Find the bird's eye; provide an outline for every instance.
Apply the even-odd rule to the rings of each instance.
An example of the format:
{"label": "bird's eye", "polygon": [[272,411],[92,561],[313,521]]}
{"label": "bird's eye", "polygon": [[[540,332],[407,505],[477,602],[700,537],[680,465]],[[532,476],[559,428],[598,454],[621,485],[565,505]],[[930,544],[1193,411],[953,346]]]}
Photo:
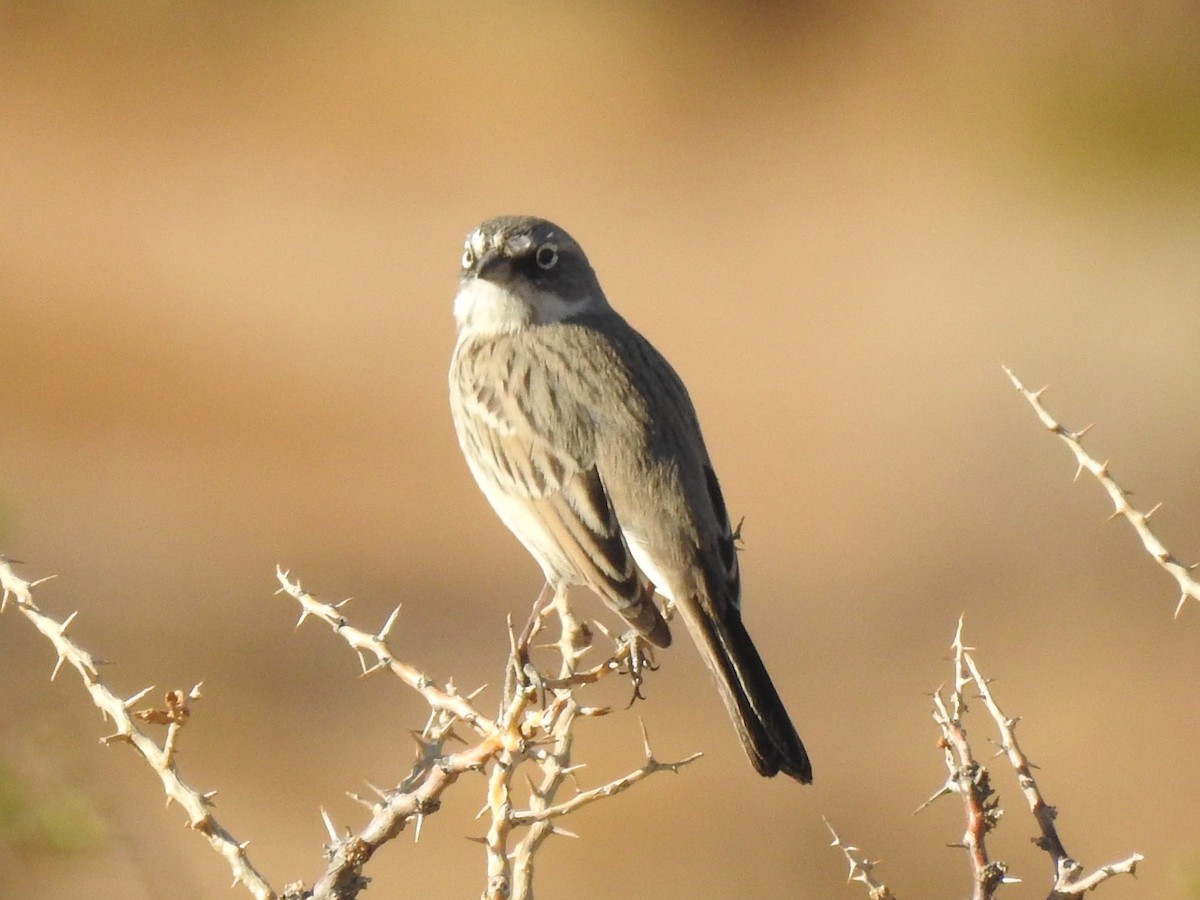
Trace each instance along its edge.
{"label": "bird's eye", "polygon": [[469,242],[465,244],[461,260],[462,269],[469,269],[475,264],[475,253],[470,243]]}
{"label": "bird's eye", "polygon": [[540,245],[535,254],[535,261],[539,267],[545,270],[549,270],[555,266],[558,260],[558,249],[556,244],[549,242]]}

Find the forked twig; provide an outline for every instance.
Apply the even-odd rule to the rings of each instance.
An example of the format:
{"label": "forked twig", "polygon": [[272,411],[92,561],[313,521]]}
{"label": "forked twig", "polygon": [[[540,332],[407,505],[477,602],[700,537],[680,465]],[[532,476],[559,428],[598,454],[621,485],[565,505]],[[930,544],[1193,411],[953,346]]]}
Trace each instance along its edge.
{"label": "forked twig", "polygon": [[1134,874],[1142,856],[1136,853],[1117,863],[1102,866],[1090,875],[1084,875],[1084,868],[1067,853],[1055,824],[1057,811],[1046,802],[1032,773],[1033,767],[1017,742],[1015,731],[1017,720],[1003,715],[986,680],[982,675],[962,637],[963,622],[960,617],[953,642],[954,683],[949,706],[938,692],[934,697],[934,718],[942,732],[950,777],[926,804],[947,793],[959,793],[967,811],[968,827],[962,843],[970,852],[975,900],[990,900],[1000,885],[1019,881],[1007,874],[1007,867],[1002,863],[989,860],[983,838],[999,821],[1002,811],[992,790],[988,770],[974,759],[962,719],[967,711],[966,691],[973,684],[1000,731],[1000,747],[1015,771],[1019,786],[1039,827],[1040,834],[1035,843],[1051,857],[1054,871],[1050,900],[1079,896],[1118,874]]}
{"label": "forked twig", "polygon": [[[53,644],[58,656],[51,678],[55,677],[65,662],[77,671],[94,704],[106,718],[115,722],[115,733],[100,739],[104,744],[125,743],[132,747],[158,775],[167,798],[181,806],[187,815],[189,827],[203,835],[214,849],[225,859],[233,874],[234,884],[243,884],[257,900],[274,900],[276,893],[250,861],[246,853],[247,842],[239,842],[216,820],[211,811],[215,792],[202,794],[184,782],[176,767],[175,750],[179,732],[188,718],[191,700],[199,699],[199,684],[189,692],[173,691],[167,693],[164,709],[136,711],[132,709],[154,688],[148,688],[125,700],[118,697],[107,687],[98,670],[100,662],[65,634],[74,617],[74,613],[61,622],[41,612],[32,599],[32,589],[47,579],[29,582],[16,575],[9,560],[0,556],[0,586],[3,590],[0,611],[4,610],[11,599],[16,608]],[[167,736],[161,746],[138,725],[138,721],[168,725]]]}
{"label": "forked twig", "polygon": [[[563,593],[548,608],[557,614],[562,636],[554,646],[562,660],[553,678],[533,672],[527,662],[524,640],[518,640],[510,625],[505,687],[495,720],[483,715],[452,687],[439,688],[431,678],[395,657],[387,641],[399,613],[394,610],[379,633],[371,634],[354,627],[341,612],[342,604],[332,605],[318,600],[281,570],[277,571],[282,590],[302,605],[301,623],[307,616],[321,619],[357,652],[364,675],[386,668],[419,693],[432,710],[430,724],[418,739],[418,759],[409,776],[394,790],[377,792],[376,801],[354,796],[372,812],[370,822],[358,832],[339,834],[329,821],[328,867],[309,892],[298,886],[296,898],[353,898],[366,884],[362,869],[381,845],[438,808],[442,794],[463,772],[481,771],[487,774],[486,800],[481,814],[489,817],[489,828],[480,841],[486,849],[487,877],[484,900],[531,898],[536,852],[552,834],[571,835],[557,822],[584,806],[618,794],[659,771],[677,771],[700,754],[670,764],[656,759],[645,742],[646,763],[624,776],[563,800],[556,800],[567,778],[580,768],[571,761],[577,721],[608,710],[581,705],[575,691],[620,669],[631,651],[619,646],[609,658],[586,669],[579,664],[591,646],[591,631],[575,617]],[[466,721],[481,737],[475,745],[454,754],[445,755],[443,745],[458,720]],[[528,763],[539,767],[541,779],[531,780],[525,808],[516,798],[516,776]],[[541,627],[535,622],[526,638]],[[527,830],[517,841],[518,828]]]}
{"label": "forked twig", "polygon": [[994,698],[987,679],[982,676],[969,650],[962,642],[962,623],[960,619],[954,642],[956,665],[974,684],[999,730],[1001,750],[1010,762],[1017,776],[1018,784],[1039,827],[1041,833],[1035,844],[1050,856],[1054,869],[1054,880],[1050,898],[1074,897],[1095,889],[1100,883],[1118,874],[1135,874],[1136,866],[1144,857],[1136,852],[1118,863],[1103,866],[1085,877],[1083,866],[1069,855],[1060,839],[1056,825],[1057,810],[1046,802],[1033,774],[1034,767],[1021,749],[1015,731],[1018,720],[1004,715]]}

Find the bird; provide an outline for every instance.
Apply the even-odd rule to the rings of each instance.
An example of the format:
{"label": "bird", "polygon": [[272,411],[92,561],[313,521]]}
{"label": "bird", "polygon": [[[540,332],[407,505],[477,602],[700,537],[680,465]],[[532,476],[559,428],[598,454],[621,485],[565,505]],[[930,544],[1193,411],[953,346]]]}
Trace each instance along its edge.
{"label": "bird", "polygon": [[536,216],[501,216],[484,221],[466,237],[454,306],[457,334],[449,372],[450,407],[457,439],[474,479],[498,516],[540,566],[548,588],[586,585],[650,644],[665,648],[672,642],[669,625],[653,599],[656,592],[680,615],[710,671],[751,765],[763,776],[787,775],[806,785],[813,779],[809,756],[742,620],[737,541],[688,391],[666,359],[610,305],[584,250],[563,228]]}

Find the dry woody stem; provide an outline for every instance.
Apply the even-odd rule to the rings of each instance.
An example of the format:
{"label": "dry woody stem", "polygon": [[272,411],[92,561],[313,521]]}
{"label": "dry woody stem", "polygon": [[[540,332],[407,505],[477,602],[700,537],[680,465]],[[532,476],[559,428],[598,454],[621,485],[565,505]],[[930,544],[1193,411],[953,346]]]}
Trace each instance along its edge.
{"label": "dry woody stem", "polygon": [[991,860],[987,852],[986,835],[999,824],[1002,812],[991,784],[988,769],[976,760],[969,745],[964,717],[967,711],[967,692],[973,685],[976,697],[982,699],[999,732],[999,746],[1016,773],[1018,785],[1040,830],[1035,843],[1050,856],[1053,868],[1051,900],[1078,896],[1097,887],[1102,882],[1118,874],[1133,874],[1143,857],[1136,853],[1115,864],[1104,866],[1089,875],[1067,852],[1055,826],[1057,810],[1046,802],[1032,773],[1034,767],[1020,747],[1015,732],[1018,719],[1006,717],[996,702],[988,681],[980,672],[968,646],[963,642],[961,618],[952,643],[954,678],[948,702],[939,690],[934,696],[933,718],[941,731],[949,776],[945,783],[925,805],[944,794],[957,793],[964,804],[967,826],[960,845],[967,849],[973,880],[972,900],[989,900],[1001,885],[1016,882],[1003,862]]}
{"label": "dry woody stem", "polygon": [[[658,762],[645,741],[645,763],[621,777],[587,790],[573,784],[579,765],[573,762],[576,723],[609,710],[582,704],[576,692],[630,665],[630,648],[619,643],[608,658],[587,668],[580,661],[592,649],[591,630],[575,618],[563,595],[550,608],[561,624],[561,638],[554,646],[562,660],[552,675],[541,676],[529,663],[528,648],[511,634],[506,687],[495,719],[486,715],[474,704],[480,690],[464,697],[452,684],[443,685],[394,655],[387,641],[400,616],[398,607],[374,634],[353,626],[342,613],[345,602],[330,604],[316,599],[283,571],[276,570],[281,589],[301,607],[300,624],[310,617],[324,622],[356,653],[363,676],[386,670],[418,694],[430,710],[424,728],[414,734],[417,754],[410,770],[392,789],[372,788],[372,796],[349,795],[369,810],[368,820],[359,830],[340,829],[322,812],[329,838],[321,873],[310,887],[295,880],[277,892],[246,856],[247,841],[238,841],[212,815],[214,792],[200,793],[184,782],[176,766],[176,749],[201,687],[166,692],[162,706],[136,709],[153,687],[124,700],[111,691],[99,674],[100,661],[66,635],[75,614],[60,622],[40,611],[32,596],[38,581],[29,582],[17,575],[10,560],[0,557],[1,613],[12,605],[52,643],[57,655],[51,678],[66,664],[77,671],[92,700],[116,729],[101,742],[129,744],[159,776],[166,796],[185,810],[189,826],[203,836],[228,864],[234,881],[260,900],[351,900],[370,882],[363,872],[377,850],[411,826],[417,836],[426,817],[438,811],[443,793],[468,773],[483,773],[489,826],[483,840],[486,856],[485,898],[532,898],[536,854],[552,834],[570,835],[559,822],[581,807],[613,797],[656,772],[677,771],[700,754],[672,763]],[[166,727],[161,744],[145,731],[144,726]],[[534,770],[528,791],[515,777]],[[452,739],[466,749],[449,750]]]}
{"label": "dry woody stem", "polygon": [[1177,617],[1189,598],[1200,602],[1200,584],[1190,574],[1197,568],[1196,564],[1189,566],[1182,563],[1166,548],[1152,530],[1149,523],[1151,518],[1161,507],[1161,502],[1143,513],[1128,502],[1130,492],[1121,487],[1110,474],[1108,461],[1099,462],[1082,447],[1082,438],[1091,429],[1091,425],[1077,431],[1071,431],[1054,419],[1040,402],[1046,388],[1031,392],[1008,367],[1002,367],[1017,390],[1027,400],[1045,427],[1060,438],[1071,450],[1077,460],[1076,479],[1082,471],[1087,470],[1100,482],[1113,503],[1114,511],[1110,518],[1123,517],[1134,528],[1146,550],[1162,568],[1175,579],[1181,592],[1175,612]]}
{"label": "dry woody stem", "polygon": [[[370,810],[371,819],[363,829],[341,833],[329,822],[328,866],[309,891],[296,884],[286,898],[353,898],[367,883],[362,871],[374,852],[413,822],[418,833],[423,818],[439,810],[441,793],[468,771],[485,774],[485,801],[479,816],[488,818],[486,833],[478,839],[485,849],[486,874],[483,899],[532,898],[536,855],[551,835],[573,836],[557,822],[585,805],[614,796],[659,771],[675,771],[698,757],[698,753],[672,764],[656,760],[645,742],[646,763],[622,777],[590,789],[575,787],[569,797],[560,796],[580,766],[572,761],[576,725],[581,719],[606,714],[609,709],[584,705],[576,694],[581,688],[620,671],[629,664],[629,647],[619,644],[604,661],[583,669],[581,660],[592,648],[592,630],[574,616],[564,593],[556,597],[518,640],[509,625],[509,650],[501,702],[495,719],[484,715],[473,703],[479,691],[464,697],[452,685],[440,686],[429,676],[395,656],[387,641],[400,615],[397,607],[376,634],[353,627],[341,612],[347,601],[331,605],[317,599],[281,570],[276,571],[281,589],[301,606],[300,623],[311,617],[326,622],[357,654],[362,675],[387,670],[420,695],[432,712],[424,730],[417,737],[417,760],[410,774],[393,790],[376,790],[374,800],[352,795]],[[553,614],[560,622],[560,639],[552,646],[561,660],[554,674],[539,674],[528,662],[528,641],[542,629],[542,616]],[[461,721],[477,734],[477,743],[457,753],[445,753],[444,744],[451,737],[463,739],[453,728]],[[517,777],[531,767],[536,770],[525,789]]]}
{"label": "dry woody stem", "polygon": [[[216,820],[211,811],[214,793],[201,794],[183,780],[176,767],[175,750],[180,730],[189,719],[189,701],[200,698],[199,684],[189,692],[173,691],[167,693],[163,710],[132,710],[153,688],[147,688],[127,700],[119,698],[107,686],[97,670],[101,662],[67,636],[66,631],[75,618],[74,613],[61,622],[41,612],[33,601],[32,589],[47,579],[29,582],[16,575],[9,560],[0,557],[0,585],[3,589],[0,613],[11,603],[54,645],[57,657],[51,676],[53,680],[65,663],[77,671],[94,704],[115,727],[115,732],[101,739],[104,744],[124,743],[133,748],[159,776],[166,797],[183,808],[188,818],[189,827],[202,834],[229,865],[235,885],[241,884],[258,900],[273,900],[277,895],[246,855],[247,842],[239,842]],[[148,724],[167,724],[168,732],[161,746],[138,725],[139,720]]]}
{"label": "dry woody stem", "polygon": [[[1102,866],[1089,874],[1067,852],[1056,827],[1057,810],[1046,802],[1032,773],[1035,768],[1018,744],[1015,731],[1018,720],[1007,717],[1000,708],[986,679],[981,673],[968,646],[963,642],[961,618],[952,643],[954,679],[948,691],[941,689],[934,693],[932,716],[942,735],[938,745],[943,749],[948,778],[929,799],[918,808],[917,813],[945,795],[958,795],[963,805],[966,823],[963,835],[952,845],[966,850],[971,878],[971,900],[992,900],[1001,886],[1020,881],[1009,874],[1008,865],[990,856],[988,837],[999,823],[1003,813],[987,767],[980,762],[972,749],[965,720],[969,699],[981,698],[999,731],[999,747],[1015,771],[1018,785],[1039,828],[1035,844],[1049,855],[1054,869],[1047,900],[1063,900],[1084,895],[1119,874],[1134,875],[1142,856],[1135,853],[1116,863]],[[864,884],[871,900],[895,900],[895,894],[873,874],[875,863],[867,859],[859,848],[849,844],[826,822],[833,837],[832,845],[840,850],[850,866],[849,881]]]}
{"label": "dry woody stem", "polygon": [[[611,710],[582,702],[582,691],[615,674],[630,673],[636,691],[644,672],[637,646],[617,640],[608,655],[596,651],[593,627],[575,617],[564,591],[552,595],[517,638],[509,622],[509,651],[495,716],[486,715],[475,703],[483,688],[466,695],[396,657],[388,641],[401,613],[397,606],[375,633],[356,627],[342,612],[348,600],[332,604],[317,599],[280,568],[276,572],[281,590],[300,606],[300,621],[321,620],[355,652],[362,676],[386,671],[418,695],[429,712],[424,727],[414,734],[417,753],[409,771],[391,789],[372,788],[370,797],[351,794],[369,813],[359,829],[339,828],[322,812],[329,838],[320,873],[310,886],[296,880],[277,892],[250,861],[245,848],[212,814],[214,792],[200,793],[184,781],[176,766],[176,750],[201,688],[166,691],[162,706],[136,709],[153,687],[122,700],[99,675],[102,662],[66,635],[75,613],[60,621],[39,610],[32,592],[41,581],[26,581],[15,573],[12,562],[0,556],[0,613],[12,606],[52,643],[57,656],[51,679],[66,665],[76,671],[95,705],[115,728],[101,743],[130,745],[159,777],[167,800],[184,808],[189,827],[202,835],[225,861],[235,882],[260,900],[352,900],[368,885],[364,869],[380,848],[409,828],[418,838],[425,819],[439,810],[443,794],[466,775],[481,774],[484,862],[483,900],[532,900],[537,857],[551,836],[573,836],[561,822],[583,807],[612,798],[658,772],[676,772],[699,757],[698,752],[672,763],[656,759],[642,724],[644,763],[620,776],[587,789],[578,784],[577,724]],[[963,639],[961,619],[953,643],[953,683],[933,695],[933,718],[940,731],[948,778],[922,808],[947,793],[960,796],[967,824],[956,844],[967,851],[974,900],[990,900],[1001,886],[1015,881],[1004,862],[993,859],[989,840],[1003,813],[988,769],[974,754],[965,722],[969,699],[981,699],[998,729],[1000,750],[1016,773],[1018,786],[1038,827],[1037,845],[1049,855],[1053,868],[1049,900],[1078,897],[1120,874],[1134,874],[1141,854],[1088,872],[1067,852],[1057,827],[1057,810],[1047,802],[1016,736],[1017,719],[1005,716]],[[1042,391],[1030,392],[1007,367],[1004,371],[1044,424],[1070,448],[1078,463],[1077,475],[1086,469],[1101,483],[1114,505],[1113,517],[1125,517],[1155,561],[1176,580],[1181,593],[1176,616],[1189,598],[1200,601],[1200,585],[1154,534],[1148,522],[1159,506],[1143,512],[1133,507],[1107,467],[1083,449],[1081,439],[1088,429],[1073,432],[1056,421],[1041,404]],[[874,864],[825,823],[849,867],[849,881],[863,884],[872,900],[895,900],[895,895],[873,873]],[[559,623],[549,671],[540,671],[530,662],[530,640],[544,628],[547,617]],[[148,733],[146,727],[165,727],[161,743]]]}
{"label": "dry woody stem", "polygon": [[831,845],[841,851],[849,866],[848,883],[858,882],[864,885],[867,889],[870,900],[897,900],[896,895],[882,882],[876,879],[873,872],[876,862],[867,859],[859,848],[844,842],[829,821],[824,821],[832,837]]}
{"label": "dry woody stem", "polygon": [[[646,763],[618,779],[559,800],[559,794],[578,768],[571,760],[577,722],[589,716],[604,715],[608,709],[583,706],[575,691],[621,669],[630,651],[620,646],[601,663],[581,671],[581,660],[592,646],[592,632],[573,614],[563,593],[541,614],[556,613],[561,635],[553,645],[561,660],[556,674],[543,677],[528,664],[527,641],[541,630],[541,617],[532,623],[526,642],[518,641],[510,625],[504,692],[497,716],[492,720],[473,705],[474,694],[464,698],[452,685],[440,686],[419,669],[398,660],[387,642],[401,609],[397,607],[375,635],[354,627],[341,613],[346,601],[331,605],[317,599],[281,570],[276,571],[281,590],[301,605],[300,624],[308,617],[320,619],[355,650],[363,675],[387,670],[421,695],[432,711],[424,731],[418,735],[418,761],[402,783],[372,800],[356,797],[371,810],[371,820],[359,832],[339,835],[330,823],[329,865],[308,893],[294,886],[294,898],[350,898],[367,884],[361,870],[379,848],[409,825],[437,811],[442,793],[465,772],[486,774],[485,803],[479,814],[488,818],[488,828],[480,840],[485,849],[486,877],[482,899],[532,898],[536,854],[552,834],[570,835],[556,821],[597,800],[610,798],[663,769],[675,772],[699,754],[671,763],[658,762],[646,744]],[[479,735],[479,742],[455,754],[445,754],[444,746],[461,720]],[[528,791],[517,791],[517,776],[531,765],[541,774],[530,776]]]}

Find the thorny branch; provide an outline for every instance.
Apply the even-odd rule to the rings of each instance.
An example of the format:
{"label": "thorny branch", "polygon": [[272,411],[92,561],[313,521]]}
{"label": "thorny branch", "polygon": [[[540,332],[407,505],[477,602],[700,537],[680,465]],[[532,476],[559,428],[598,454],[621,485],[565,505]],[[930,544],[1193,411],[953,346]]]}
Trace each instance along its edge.
{"label": "thorny branch", "polygon": [[[159,777],[168,800],[177,802],[187,814],[189,827],[202,834],[230,866],[235,884],[243,884],[258,900],[274,900],[276,894],[250,861],[245,852],[247,842],[239,842],[216,820],[211,811],[214,793],[201,794],[184,782],[175,765],[175,750],[179,732],[188,719],[190,710],[189,701],[200,698],[199,684],[189,692],[171,691],[166,694],[165,709],[131,711],[153,688],[147,688],[124,701],[111,692],[99,674],[98,667],[102,662],[70,639],[65,633],[75,617],[74,612],[61,623],[41,612],[32,599],[32,589],[47,579],[29,582],[16,575],[9,560],[0,556],[0,585],[3,589],[0,612],[11,602],[54,645],[58,658],[51,675],[52,681],[65,662],[77,671],[93,702],[105,717],[115,723],[115,733],[101,739],[104,744],[126,743],[142,756]],[[168,731],[162,746],[141,729],[135,719],[152,724],[167,724]]]}
{"label": "thorny branch", "polygon": [[581,767],[572,765],[574,726],[578,718],[606,714],[607,709],[581,706],[571,687],[594,679],[620,668],[620,661],[639,651],[630,642],[622,643],[613,657],[583,673],[579,672],[579,662],[591,645],[592,636],[589,628],[575,617],[567,601],[565,592],[559,592],[550,608],[558,613],[560,637],[556,645],[561,661],[558,679],[546,679],[546,685],[552,684],[553,698],[548,702],[543,715],[543,727],[548,728],[550,745],[538,763],[542,773],[541,781],[530,789],[528,810],[509,810],[509,819],[514,826],[529,825],[529,832],[519,843],[513,856],[513,897],[531,897],[535,853],[546,839],[556,833],[572,836],[553,821],[598,800],[614,796],[656,772],[667,770],[674,772],[702,755],[697,753],[675,763],[662,763],[654,757],[644,723],[642,729],[646,764],[626,775],[590,790],[579,790],[568,800],[554,803],[566,779]]}
{"label": "thorny branch", "polygon": [[[424,729],[415,736],[418,754],[409,774],[393,789],[374,789],[374,798],[350,795],[370,810],[370,819],[360,830],[339,833],[327,815],[323,815],[329,835],[325,869],[310,889],[296,881],[277,893],[246,857],[247,842],[235,840],[212,816],[213,793],[201,794],[186,784],[177,771],[175,757],[180,731],[189,719],[191,702],[200,698],[200,684],[188,692],[168,691],[162,708],[133,709],[153,688],[124,700],[112,693],[98,673],[101,662],[65,635],[75,614],[60,622],[42,613],[33,600],[34,583],[18,577],[10,561],[0,556],[0,613],[11,604],[53,643],[58,656],[51,678],[67,663],[78,672],[95,705],[117,728],[103,743],[129,743],[158,774],[167,797],[185,808],[190,827],[201,833],[226,860],[235,879],[260,900],[352,900],[368,885],[362,871],[377,850],[412,824],[418,836],[424,818],[438,810],[443,793],[466,772],[487,772],[491,823],[485,843],[488,854],[488,898],[532,898],[535,853],[551,833],[569,834],[554,822],[586,805],[619,793],[657,771],[676,771],[700,754],[672,763],[657,761],[646,743],[646,763],[623,777],[589,790],[576,788],[571,797],[559,797],[566,778],[580,767],[572,765],[573,725],[582,717],[602,715],[609,710],[581,705],[574,691],[628,665],[631,650],[620,645],[608,659],[583,670],[578,663],[590,646],[590,630],[574,618],[564,596],[553,605],[562,625],[562,637],[556,645],[563,659],[555,678],[540,677],[524,664],[526,648],[513,643],[507,666],[514,674],[495,720],[484,715],[472,704],[479,691],[463,697],[452,685],[439,686],[428,676],[394,656],[386,641],[400,613],[396,609],[373,635],[351,625],[340,611],[345,602],[333,605],[318,600],[278,569],[280,588],[301,606],[300,622],[309,617],[323,620],[356,652],[364,675],[386,669],[422,696],[432,712]],[[527,763],[539,767],[543,778],[529,793],[528,808],[517,808],[512,797],[513,776]],[[454,753],[446,749],[458,723],[464,723],[477,734],[476,742]],[[138,724],[165,725],[168,731],[160,746]],[[525,834],[514,850],[510,846],[521,828]]]}
{"label": "thorny branch", "polygon": [[1049,896],[1051,900],[1079,896],[1094,889],[1102,882],[1118,874],[1135,874],[1136,866],[1144,857],[1135,853],[1119,863],[1103,866],[1091,875],[1084,876],[1084,868],[1068,854],[1058,834],[1055,822],[1057,810],[1045,801],[1032,771],[1034,767],[1019,746],[1015,731],[1019,719],[1006,717],[993,697],[988,680],[982,676],[969,650],[962,642],[962,623],[960,619],[954,642],[956,670],[961,674],[955,677],[974,684],[999,730],[1001,751],[1006,755],[1016,774],[1019,786],[1041,831],[1036,845],[1050,856],[1054,869],[1053,887]]}
{"label": "thorny branch", "polygon": [[[329,865],[310,891],[293,884],[284,900],[352,898],[367,884],[361,870],[378,848],[415,821],[418,833],[422,819],[438,810],[442,793],[466,771],[479,771],[487,774],[486,802],[481,814],[491,818],[483,843],[486,851],[487,877],[483,900],[532,898],[536,852],[551,834],[571,835],[555,821],[590,803],[615,795],[658,771],[674,771],[699,757],[698,753],[673,764],[657,761],[646,742],[646,763],[623,777],[589,790],[577,789],[571,797],[557,800],[567,778],[581,767],[572,763],[575,724],[582,718],[606,714],[608,709],[582,705],[575,692],[580,687],[622,670],[632,652],[623,644],[601,663],[582,670],[579,661],[591,648],[591,630],[574,616],[564,594],[557,595],[545,613],[556,613],[561,627],[561,638],[553,645],[562,659],[555,677],[534,673],[527,663],[527,647],[520,644],[510,629],[510,649],[500,710],[494,720],[483,715],[471,703],[478,692],[464,698],[450,685],[443,689],[419,670],[396,659],[386,641],[400,612],[394,610],[379,633],[369,634],[350,625],[341,612],[344,602],[332,605],[319,601],[279,569],[280,588],[302,605],[301,622],[309,616],[323,620],[357,652],[364,675],[386,668],[423,696],[432,711],[429,723],[418,739],[418,758],[408,777],[392,791],[376,790],[377,800],[353,797],[371,810],[371,819],[361,831],[339,835],[330,823]],[[444,745],[457,721],[466,721],[480,736],[479,742],[457,753],[444,754]],[[537,766],[542,776],[528,789],[528,808],[519,808],[514,796],[514,778],[527,763]],[[514,848],[518,829],[527,829]],[[540,629],[540,619],[533,626],[530,637]]]}
{"label": "thorny branch", "polygon": [[870,900],[896,900],[896,897],[885,884],[874,877],[873,870],[876,863],[862,856],[859,848],[844,842],[829,822],[824,821],[832,837],[831,846],[837,847],[842,853],[849,865],[848,883],[859,881],[867,888]]}
{"label": "thorny branch", "polygon": [[1006,717],[996,703],[987,679],[983,677],[962,637],[963,622],[960,618],[953,643],[954,682],[948,706],[939,692],[934,695],[934,718],[942,732],[950,776],[945,784],[927,803],[947,793],[959,793],[965,806],[968,825],[962,844],[970,851],[975,900],[990,900],[1000,885],[1018,880],[1007,875],[1007,867],[1001,862],[989,860],[983,836],[999,822],[1002,812],[991,788],[987,769],[975,760],[968,742],[963,717],[967,711],[966,691],[973,684],[1000,731],[1000,746],[1016,773],[1019,785],[1042,832],[1036,842],[1051,858],[1055,870],[1049,900],[1078,896],[1117,874],[1133,874],[1143,857],[1135,853],[1118,863],[1102,867],[1085,878],[1083,867],[1067,854],[1054,823],[1058,812],[1046,803],[1032,774],[1033,767],[1018,745],[1015,734],[1017,720]]}
{"label": "thorny branch", "polygon": [[572,771],[572,753],[574,741],[574,725],[580,715],[599,714],[605,710],[583,710],[570,687],[581,661],[591,644],[591,631],[575,617],[567,601],[565,591],[559,591],[552,604],[560,623],[560,636],[556,646],[561,659],[558,678],[565,686],[552,689],[552,699],[548,701],[544,723],[549,733],[550,747],[539,762],[542,778],[530,789],[528,810],[523,812],[509,811],[509,821],[515,825],[520,821],[530,826],[527,834],[517,845],[513,860],[515,896],[524,897],[532,894],[534,854],[547,838],[556,832],[568,834],[557,827],[548,811],[565,779]]}
{"label": "thorny branch", "polygon": [[[963,621],[960,617],[953,644],[954,679],[947,696],[940,690],[933,695],[933,718],[942,734],[939,744],[944,751],[948,775],[946,782],[916,811],[919,812],[946,794],[958,794],[963,802],[967,823],[963,838],[954,845],[968,850],[973,883],[972,900],[992,900],[1000,886],[1020,881],[1009,875],[1006,864],[990,859],[986,837],[998,825],[1002,812],[990,781],[989,770],[977,760],[969,742],[964,719],[967,712],[967,691],[973,684],[1000,731],[1001,754],[1006,756],[1016,772],[1018,783],[1041,830],[1035,844],[1050,855],[1054,868],[1053,884],[1046,900],[1062,900],[1083,895],[1118,874],[1134,875],[1143,857],[1136,852],[1120,862],[1099,867],[1090,875],[1066,852],[1055,825],[1057,811],[1046,803],[1032,774],[1034,768],[1019,746],[1015,733],[1017,721],[1004,715],[962,638]],[[835,847],[840,849],[850,866],[849,881],[863,883],[872,900],[895,900],[895,895],[872,875],[873,863],[862,856],[859,848],[847,844],[827,822]]]}
{"label": "thorny branch", "polygon": [[1004,863],[989,861],[985,835],[998,824],[1002,811],[991,785],[989,770],[975,759],[969,743],[963,717],[967,709],[964,692],[969,682],[961,665],[961,619],[955,641],[956,656],[955,677],[948,704],[943,698],[940,690],[933,695],[933,719],[942,732],[941,744],[948,772],[947,782],[920,808],[947,794],[957,793],[963,801],[966,818],[966,829],[959,845],[968,851],[973,879],[972,900],[988,900],[999,885],[1011,881]]}
{"label": "thorny branch", "polygon": [[1111,519],[1121,515],[1128,521],[1140,538],[1145,548],[1160,566],[1175,578],[1181,592],[1175,612],[1176,618],[1188,599],[1200,601],[1200,584],[1190,574],[1197,566],[1184,565],[1167,549],[1153,532],[1149,524],[1151,518],[1161,507],[1161,502],[1143,513],[1128,502],[1130,492],[1121,487],[1111,476],[1108,462],[1099,462],[1082,447],[1082,439],[1092,426],[1088,426],[1078,431],[1071,431],[1054,419],[1040,402],[1046,387],[1036,391],[1029,391],[1008,367],[1004,366],[1004,370],[1016,389],[1029,403],[1045,427],[1060,438],[1072,451],[1077,461],[1076,479],[1085,468],[1101,483],[1115,507]]}
{"label": "thorny branch", "polygon": [[[278,593],[287,593],[301,605],[301,614],[297,624],[297,628],[310,616],[320,619],[330,626],[357,654],[364,676],[383,669],[388,670],[411,688],[419,692],[433,710],[448,713],[472,726],[479,734],[486,737],[496,732],[496,724],[481,714],[472,706],[469,698],[462,697],[451,686],[441,690],[431,678],[412,666],[396,658],[386,642],[399,616],[400,606],[394,609],[379,632],[372,635],[350,625],[341,612],[341,608],[349,602],[349,598],[336,604],[329,604],[319,601],[295,582],[289,579],[289,573],[277,566],[276,576],[281,586]],[[374,657],[375,663],[368,666],[367,657]]]}

